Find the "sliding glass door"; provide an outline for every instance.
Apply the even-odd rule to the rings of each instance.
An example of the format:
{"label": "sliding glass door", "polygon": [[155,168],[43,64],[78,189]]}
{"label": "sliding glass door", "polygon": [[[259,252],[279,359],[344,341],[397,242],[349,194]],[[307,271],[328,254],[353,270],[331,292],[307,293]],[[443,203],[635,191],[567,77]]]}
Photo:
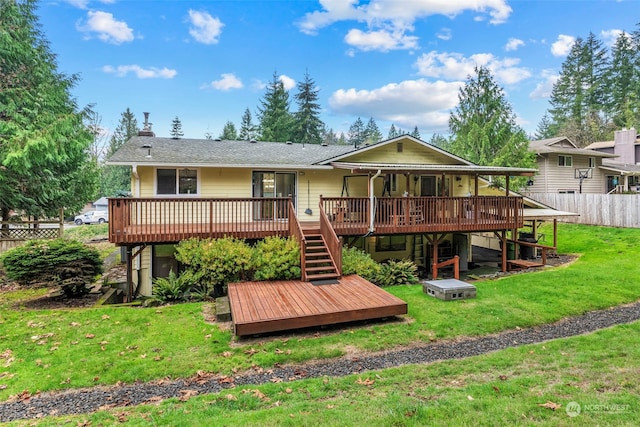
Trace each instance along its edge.
{"label": "sliding glass door", "polygon": [[[296,199],[296,176],[295,172],[255,171],[254,170],[252,179],[253,193],[254,198],[291,197],[295,207]],[[253,213],[254,219],[262,219],[285,218],[287,217],[286,203],[276,204],[272,202],[256,202]]]}

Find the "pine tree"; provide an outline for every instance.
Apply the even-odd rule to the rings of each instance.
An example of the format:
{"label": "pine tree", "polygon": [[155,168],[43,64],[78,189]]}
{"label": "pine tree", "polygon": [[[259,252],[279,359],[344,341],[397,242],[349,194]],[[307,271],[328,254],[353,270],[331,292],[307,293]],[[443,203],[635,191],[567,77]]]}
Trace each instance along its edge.
{"label": "pine tree", "polygon": [[410,135],[415,138],[417,139],[421,139],[420,133],[417,126],[415,126],[413,131],[412,131]]}
{"label": "pine tree", "polygon": [[222,132],[219,137],[222,140],[230,140],[234,141],[238,139],[238,137],[235,125],[231,121],[227,121],[224,127]]}
{"label": "pine tree", "polygon": [[390,139],[395,138],[400,135],[397,131],[394,124],[392,123],[389,131],[387,139]]}
{"label": "pine tree", "polygon": [[362,145],[365,141],[365,127],[363,122],[359,116],[354,123],[350,126],[348,136],[347,143],[355,147]]}
{"label": "pine tree", "polygon": [[370,144],[379,142],[383,139],[382,134],[379,129],[376,122],[374,120],[371,116],[364,130],[364,140],[366,144]]}
{"label": "pine tree", "polygon": [[637,44],[634,47],[634,41],[629,34],[623,32],[618,37],[612,49],[612,60],[607,75],[607,94],[609,94],[607,109],[616,129],[633,127],[640,123],[640,102],[639,104],[640,73],[637,68],[640,55]]}
{"label": "pine tree", "polygon": [[299,109],[294,116],[294,141],[299,143],[308,144],[319,144],[323,141],[321,133],[324,124],[320,118],[320,112],[321,108],[318,102],[318,95],[319,91],[307,71],[303,81],[297,84],[298,93],[294,96]]}
{"label": "pine tree", "polygon": [[[127,194],[130,192],[131,178],[131,166],[103,165],[101,169],[101,188],[100,195],[110,197]],[[121,115],[120,120],[110,139],[107,154],[107,158],[112,155],[127,141],[132,137],[137,135],[140,130],[134,115],[128,107]]]}
{"label": "pine tree", "polygon": [[433,133],[428,143],[430,144],[445,150],[450,151],[451,142],[448,139],[443,136],[439,134],[435,133],[434,135]]}
{"label": "pine tree", "polygon": [[244,113],[241,120],[241,124],[239,134],[239,140],[249,141],[257,139],[257,131],[256,127],[253,122],[251,113],[248,107]]}
{"label": "pine tree", "polygon": [[172,122],[172,125],[170,133],[173,139],[177,139],[181,138],[184,134],[182,131],[182,125],[180,120],[178,116],[175,116],[175,117]]}
{"label": "pine tree", "polygon": [[538,125],[535,136],[536,139],[546,139],[551,138],[557,136],[557,125],[554,126],[550,118],[548,113],[545,113],[542,118]]}
{"label": "pine tree", "polygon": [[595,141],[606,135],[606,121],[603,110],[607,104],[607,98],[605,80],[608,65],[606,51],[600,41],[591,33],[586,40],[578,38],[574,44],[562,67],[561,73],[553,88],[550,101],[551,106],[550,113],[553,126],[557,126],[558,133],[568,137],[578,145],[583,146]]}
{"label": "pine tree", "polygon": [[267,89],[263,99],[261,100],[259,109],[259,125],[260,139],[264,141],[279,142],[284,142],[292,139],[292,130],[293,118],[289,110],[290,106],[289,95],[285,89],[283,84],[274,72],[272,80]]}
{"label": "pine tree", "polygon": [[475,67],[475,76],[470,76],[460,90],[458,96],[459,103],[451,114],[449,120],[449,128],[452,135],[451,152],[479,165],[502,166],[535,167],[534,154],[529,151],[528,138],[524,130],[517,125],[512,109],[505,97],[503,90],[495,82],[489,70],[483,67]]}
{"label": "pine tree", "polygon": [[6,220],[11,211],[33,216],[57,216],[59,208],[66,208],[70,212],[76,212],[88,201],[96,196],[98,177],[97,163],[90,153],[93,135],[83,122],[86,115],[78,109],[71,91],[79,79],[76,75],[68,76],[58,71],[55,54],[50,51],[48,42],[41,31],[36,12],[37,4],[35,0],[10,1],[3,0],[0,5],[0,216]]}

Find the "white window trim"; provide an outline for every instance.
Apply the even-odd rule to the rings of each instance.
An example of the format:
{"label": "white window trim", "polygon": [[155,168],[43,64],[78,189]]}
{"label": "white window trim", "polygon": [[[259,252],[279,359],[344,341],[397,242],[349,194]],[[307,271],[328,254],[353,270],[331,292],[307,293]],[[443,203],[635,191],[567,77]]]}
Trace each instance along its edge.
{"label": "white window trim", "polygon": [[[573,157],[570,155],[558,155],[558,167],[565,167],[572,168],[573,166]],[[560,158],[564,158],[565,159],[562,165],[560,165]],[[567,159],[570,159],[571,164],[567,165]]]}
{"label": "white window trim", "polygon": [[[169,167],[156,167],[153,172],[154,186],[154,195],[157,197],[181,197],[186,198],[195,197],[199,197],[201,192],[201,172],[200,168]],[[174,194],[158,194],[158,180],[157,173],[158,169],[172,170],[176,170],[176,190],[179,191],[179,170],[184,169],[195,170],[197,175],[196,174],[197,184],[196,189],[196,193],[186,194],[180,194],[178,191]]]}

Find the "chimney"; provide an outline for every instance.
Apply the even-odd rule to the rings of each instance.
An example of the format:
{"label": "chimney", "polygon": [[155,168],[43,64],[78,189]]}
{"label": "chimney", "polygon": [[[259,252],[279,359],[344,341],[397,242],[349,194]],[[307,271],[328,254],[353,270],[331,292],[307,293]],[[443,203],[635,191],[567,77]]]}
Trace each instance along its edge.
{"label": "chimney", "polygon": [[153,124],[148,121],[149,116],[149,112],[144,112],[145,121],[144,122],[144,126],[142,130],[138,132],[138,136],[144,136],[155,137],[155,133],[152,131],[151,126]]}
{"label": "chimney", "polygon": [[614,154],[620,156],[614,161],[630,164],[635,164],[635,153],[636,131],[633,127],[630,129],[624,129],[614,132]]}

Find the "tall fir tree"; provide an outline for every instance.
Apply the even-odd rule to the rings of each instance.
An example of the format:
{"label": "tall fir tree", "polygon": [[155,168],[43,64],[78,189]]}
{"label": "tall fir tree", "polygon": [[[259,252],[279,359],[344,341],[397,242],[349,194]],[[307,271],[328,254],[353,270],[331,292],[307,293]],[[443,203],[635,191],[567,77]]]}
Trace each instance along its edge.
{"label": "tall fir tree", "polygon": [[242,116],[239,134],[239,139],[246,141],[256,140],[258,136],[256,126],[253,122],[252,115],[248,107]]}
{"label": "tall fir tree", "polygon": [[391,139],[396,137],[400,135],[396,129],[395,125],[392,123],[389,130],[387,139]]}
{"label": "tall fir tree", "polygon": [[294,142],[306,144],[320,144],[322,141],[322,131],[324,124],[320,118],[320,112],[321,108],[318,102],[318,96],[319,90],[316,85],[307,72],[305,71],[304,80],[297,84],[298,93],[295,96],[295,100],[298,106],[298,110],[294,115],[294,133],[293,138]]}
{"label": "tall fir tree", "polygon": [[558,79],[554,85],[550,100],[551,107],[549,111],[554,132],[568,137],[578,145],[583,146],[602,138],[607,134],[606,123],[606,117],[603,110],[607,104],[606,79],[606,73],[608,65],[606,50],[594,34],[590,33],[587,39],[578,38],[572,47],[564,63]]}
{"label": "tall fir tree", "polygon": [[292,130],[293,118],[290,112],[289,93],[285,90],[284,85],[275,72],[274,72],[272,80],[268,86],[264,97],[260,102],[258,109],[259,113],[259,126],[260,138],[262,141],[283,142],[291,140],[293,135]]}
{"label": "tall fir tree", "polygon": [[371,116],[365,127],[364,132],[364,140],[366,144],[370,144],[380,142],[383,138],[382,134],[380,131],[378,125]]}
{"label": "tall fir tree", "polygon": [[236,128],[233,122],[229,121],[227,121],[224,126],[223,130],[221,133],[219,137],[222,140],[229,140],[234,141],[238,139],[238,136]]}
{"label": "tall fir tree", "polygon": [[412,131],[410,135],[415,138],[417,139],[421,139],[420,133],[418,128],[419,127],[415,126],[413,131]]}
{"label": "tall fir tree", "polygon": [[[103,165],[101,168],[101,188],[100,195],[109,197],[118,196],[122,196],[130,193],[131,179],[131,166],[109,165]],[[137,135],[140,129],[139,128],[135,116],[128,107],[121,115],[120,120],[110,139],[107,151],[107,158],[114,154],[123,144],[131,138]]]}
{"label": "tall fir tree", "polygon": [[459,103],[451,114],[449,120],[449,127],[452,138],[450,148],[451,152],[479,165],[525,167],[535,167],[535,161],[534,154],[529,151],[528,138],[524,130],[517,125],[515,117],[501,87],[499,87],[488,69],[484,67],[476,67],[474,76],[468,77],[464,86],[460,88],[458,99]]}
{"label": "tall fir tree", "polygon": [[83,121],[90,109],[80,112],[71,93],[78,80],[77,75],[66,75],[58,71],[55,54],[50,51],[48,42],[43,34],[36,13],[38,3],[34,0],[3,0],[0,5],[0,217],[6,221],[11,211],[37,217],[57,215],[60,208],[65,208],[70,212],[76,212],[97,194],[98,176],[97,163],[89,151],[94,137]]}
{"label": "tall fir tree", "polygon": [[354,123],[350,126],[348,135],[347,140],[348,144],[353,145],[351,146],[357,147],[361,145],[365,142],[365,126],[363,122],[359,116]]}
{"label": "tall fir tree", "polygon": [[173,139],[177,139],[181,138],[184,134],[182,130],[182,125],[181,121],[178,116],[175,116],[175,117],[172,122],[170,133],[170,134]]}
{"label": "tall fir tree", "polygon": [[616,129],[633,127],[640,124],[640,106],[638,88],[640,88],[640,72],[637,67],[639,54],[637,44],[629,34],[622,32],[617,38],[611,53],[612,59],[607,75],[607,92],[609,96],[607,104],[607,110]]}

